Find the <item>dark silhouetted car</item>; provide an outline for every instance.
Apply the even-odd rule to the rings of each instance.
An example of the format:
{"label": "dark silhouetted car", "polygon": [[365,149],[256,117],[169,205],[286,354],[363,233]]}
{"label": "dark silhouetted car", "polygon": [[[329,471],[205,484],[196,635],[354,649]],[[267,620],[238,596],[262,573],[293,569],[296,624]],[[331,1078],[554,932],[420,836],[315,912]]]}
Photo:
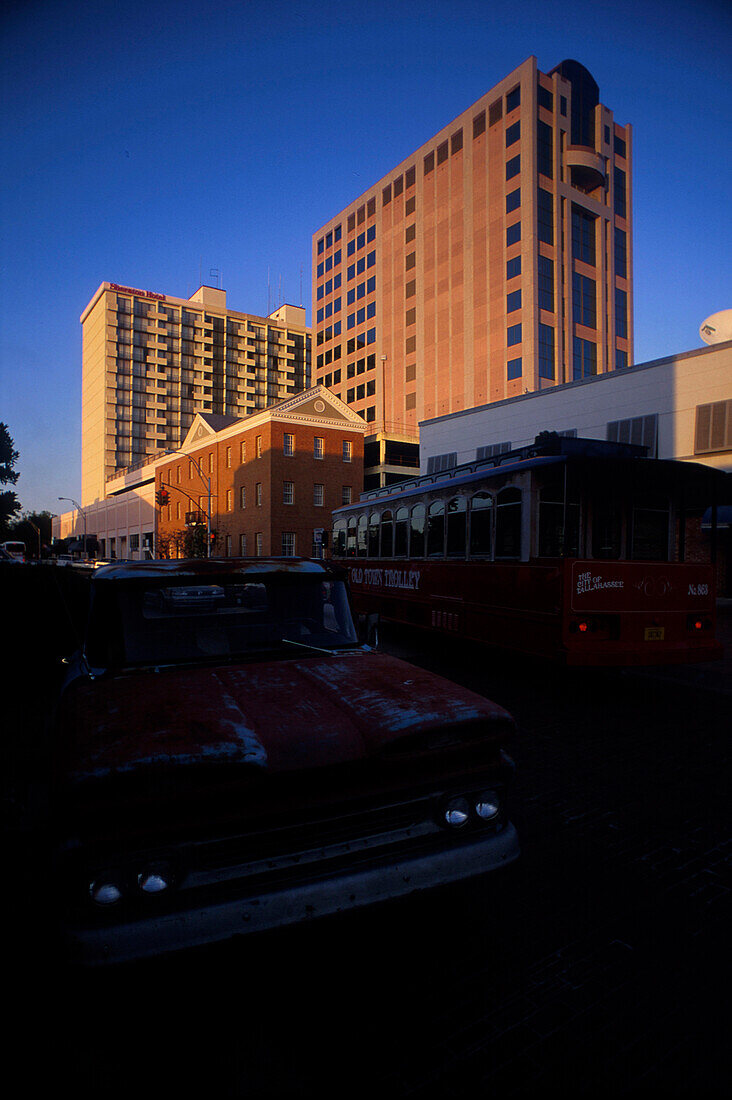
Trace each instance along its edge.
{"label": "dark silhouetted car", "polygon": [[512,718],[499,706],[454,684],[361,644],[353,624],[343,570],[327,563],[295,559],[221,559],[137,563],[101,568],[91,575],[90,615],[83,649],[74,656],[59,704],[54,739],[57,751],[54,808],[64,932],[73,957],[91,964],[152,956],[375,903],[508,866],[520,853],[515,829],[506,816],[506,792],[515,768],[502,746],[513,731]]}

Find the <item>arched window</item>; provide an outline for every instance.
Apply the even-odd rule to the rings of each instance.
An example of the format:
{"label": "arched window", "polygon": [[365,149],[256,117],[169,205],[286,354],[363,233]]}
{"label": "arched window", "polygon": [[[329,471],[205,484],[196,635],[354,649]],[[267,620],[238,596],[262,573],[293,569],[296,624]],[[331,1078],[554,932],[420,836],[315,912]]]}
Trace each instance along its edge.
{"label": "arched window", "polygon": [[519,558],[521,551],[521,524],[522,498],[521,491],[516,488],[510,487],[502,490],[497,494],[496,503],[496,533],[495,554],[496,558]]}
{"label": "arched window", "polygon": [[379,514],[376,512],[372,512],[369,518],[368,533],[368,551],[367,556],[370,558],[375,558],[379,556]]}
{"label": "arched window", "polygon": [[473,495],[470,506],[470,557],[491,556],[492,550],[493,497],[490,493],[481,491]]}
{"label": "arched window", "polygon": [[466,549],[467,505],[465,498],[461,497],[455,497],[448,502],[447,509],[447,555],[464,557]]}
{"label": "arched window", "polygon": [[333,535],[334,556],[343,557],[346,555],[346,540],[347,524],[345,519],[338,519],[334,525]]}
{"label": "arched window", "polygon": [[352,557],[356,555],[356,517],[352,516],[348,521],[347,545],[346,552],[347,556]]}
{"label": "arched window", "polygon": [[410,557],[420,557],[424,556],[425,550],[425,542],[426,510],[424,504],[419,504],[412,509],[410,531]]}
{"label": "arched window", "polygon": [[357,556],[366,558],[368,549],[367,529],[368,519],[366,513],[359,516],[358,522],[357,545]]}
{"label": "arched window", "polygon": [[405,557],[407,553],[408,508],[401,508],[396,511],[395,528],[394,557]]}
{"label": "arched window", "polygon": [[384,511],[381,516],[381,557],[390,559],[393,555],[393,515],[391,511]]}
{"label": "arched window", "polygon": [[427,556],[444,556],[445,518],[445,506],[444,501],[434,501],[429,507],[428,513],[427,536]]}

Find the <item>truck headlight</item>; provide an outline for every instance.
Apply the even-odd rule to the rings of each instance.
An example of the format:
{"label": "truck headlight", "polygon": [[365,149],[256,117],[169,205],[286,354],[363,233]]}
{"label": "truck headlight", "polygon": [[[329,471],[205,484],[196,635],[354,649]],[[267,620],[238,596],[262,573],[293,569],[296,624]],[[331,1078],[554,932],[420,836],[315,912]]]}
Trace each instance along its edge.
{"label": "truck headlight", "polygon": [[89,888],[89,893],[92,900],[97,904],[101,906],[108,906],[113,905],[120,901],[122,897],[122,889],[112,880],[99,879],[92,882]]}
{"label": "truck headlight", "polygon": [[477,798],[475,804],[475,813],[482,821],[491,821],[498,817],[501,811],[501,803],[498,794],[494,791],[487,790],[481,793]]}
{"label": "truck headlight", "polygon": [[456,798],[448,802],[444,810],[444,822],[449,826],[453,828],[459,828],[463,826],[468,822],[470,814],[470,808],[466,798]]}

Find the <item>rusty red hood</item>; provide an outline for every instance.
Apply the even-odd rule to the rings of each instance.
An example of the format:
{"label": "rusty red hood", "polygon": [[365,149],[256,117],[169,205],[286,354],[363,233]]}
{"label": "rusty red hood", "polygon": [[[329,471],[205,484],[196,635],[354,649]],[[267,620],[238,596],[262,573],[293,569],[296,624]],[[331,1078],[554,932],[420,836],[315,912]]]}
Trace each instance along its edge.
{"label": "rusty red hood", "polygon": [[453,729],[478,722],[501,724],[512,721],[501,707],[442,678],[383,654],[357,652],[339,655],[211,668],[147,671],[72,683],[61,706],[60,725],[66,776],[73,781],[131,772],[143,767],[180,767],[207,764],[248,765],[276,773],[354,761],[379,751],[388,744],[447,726]]}

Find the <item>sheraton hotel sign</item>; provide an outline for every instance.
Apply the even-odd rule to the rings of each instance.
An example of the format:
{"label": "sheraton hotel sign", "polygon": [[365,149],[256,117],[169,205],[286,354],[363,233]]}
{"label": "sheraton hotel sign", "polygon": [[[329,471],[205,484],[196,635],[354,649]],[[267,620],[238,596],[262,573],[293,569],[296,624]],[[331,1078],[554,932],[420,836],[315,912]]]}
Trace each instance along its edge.
{"label": "sheraton hotel sign", "polygon": [[165,295],[147,290],[143,290],[124,286],[114,283],[108,284],[113,291],[140,296],[150,299],[163,301],[167,298]]}

